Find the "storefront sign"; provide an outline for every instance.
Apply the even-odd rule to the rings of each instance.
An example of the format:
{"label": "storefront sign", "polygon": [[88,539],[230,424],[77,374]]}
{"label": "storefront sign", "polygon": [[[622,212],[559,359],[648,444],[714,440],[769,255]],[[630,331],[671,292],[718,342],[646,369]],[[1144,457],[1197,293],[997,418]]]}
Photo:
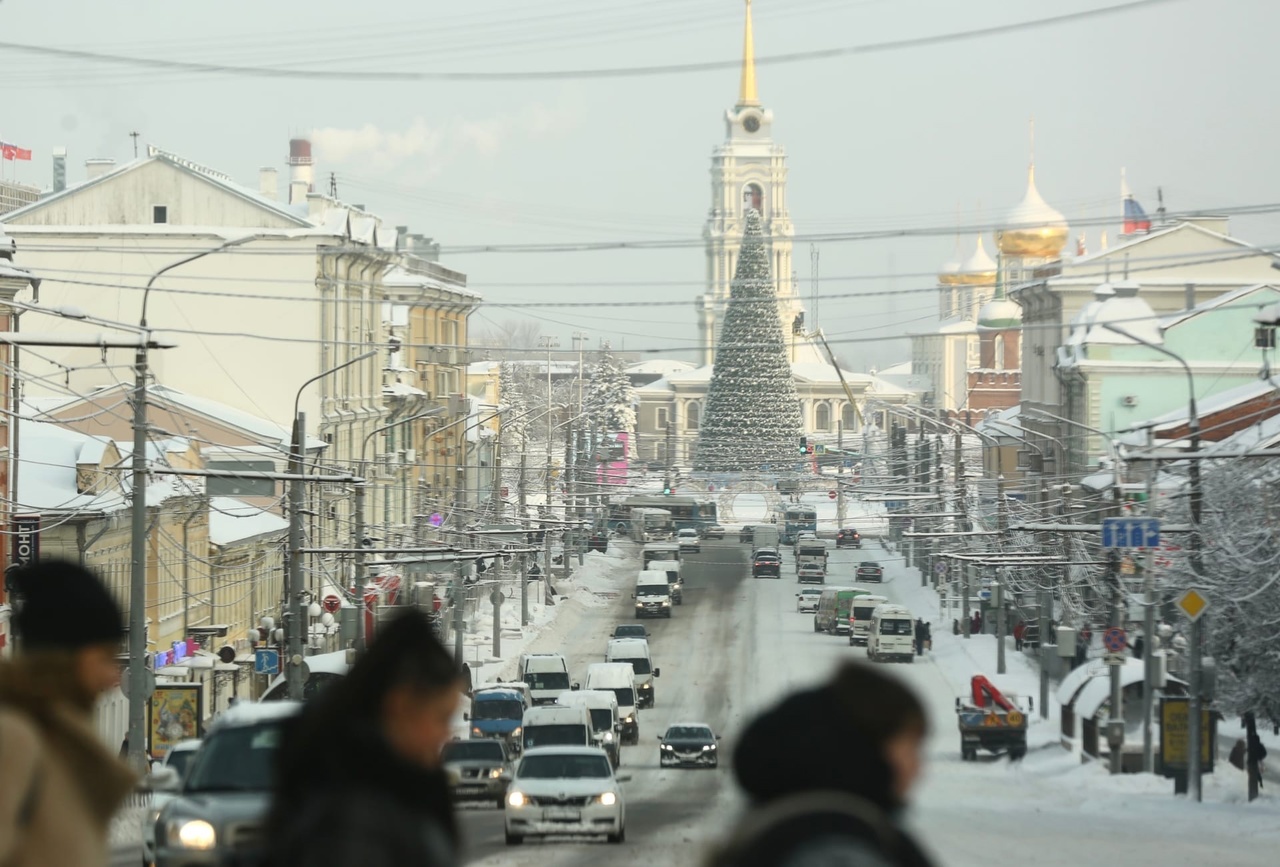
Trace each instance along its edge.
{"label": "storefront sign", "polygon": [[15,515],[12,520],[13,544],[11,562],[20,566],[38,562],[39,558],[39,545],[40,517],[33,515]]}

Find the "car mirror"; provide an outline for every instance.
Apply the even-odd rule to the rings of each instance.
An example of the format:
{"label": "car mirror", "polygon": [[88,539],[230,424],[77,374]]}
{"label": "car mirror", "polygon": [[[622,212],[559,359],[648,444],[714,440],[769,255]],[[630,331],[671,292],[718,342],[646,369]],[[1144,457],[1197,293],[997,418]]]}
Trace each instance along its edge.
{"label": "car mirror", "polygon": [[722,740],[722,736],[716,734],[715,739],[718,741]]}
{"label": "car mirror", "polygon": [[580,683],[579,683],[574,682],[571,686],[571,691],[576,691],[580,690]]}
{"label": "car mirror", "polygon": [[661,734],[656,736],[657,741],[662,742],[663,742],[664,738]]}
{"label": "car mirror", "polygon": [[653,676],[656,678],[660,676],[660,669],[658,668],[654,668],[653,672]]}
{"label": "car mirror", "polygon": [[470,714],[464,712],[463,716],[463,720],[466,721],[470,721]]}
{"label": "car mirror", "polygon": [[622,783],[630,782],[632,780],[632,776],[628,774],[624,775],[620,775],[615,778],[617,782]]}
{"label": "car mirror", "polygon": [[637,598],[637,596],[634,592],[632,595],[631,593],[631,598],[633,599]]}
{"label": "car mirror", "polygon": [[146,779],[146,788],[152,791],[169,792],[178,791],[182,779],[176,769],[162,766],[151,773]]}

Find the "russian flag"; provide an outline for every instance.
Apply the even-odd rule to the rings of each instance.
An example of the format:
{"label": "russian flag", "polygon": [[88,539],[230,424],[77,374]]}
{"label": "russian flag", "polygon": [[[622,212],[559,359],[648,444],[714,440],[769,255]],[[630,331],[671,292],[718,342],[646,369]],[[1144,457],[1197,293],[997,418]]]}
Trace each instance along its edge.
{"label": "russian flag", "polygon": [[11,161],[18,160],[32,160],[32,150],[21,148],[8,142],[0,141],[0,158]]}
{"label": "russian flag", "polygon": [[1152,222],[1138,202],[1130,195],[1123,200],[1124,215],[1123,220],[1123,233],[1127,235],[1150,232]]}

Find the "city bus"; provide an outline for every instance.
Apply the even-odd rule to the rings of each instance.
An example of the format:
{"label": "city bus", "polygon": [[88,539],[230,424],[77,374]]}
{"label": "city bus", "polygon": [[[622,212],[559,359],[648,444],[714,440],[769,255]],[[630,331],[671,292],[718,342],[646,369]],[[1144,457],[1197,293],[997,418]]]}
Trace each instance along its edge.
{"label": "city bus", "polygon": [[812,508],[801,506],[787,506],[780,522],[782,532],[780,540],[782,544],[794,544],[798,535],[803,532],[817,533],[817,512]]}
{"label": "city bus", "polygon": [[701,500],[688,496],[655,494],[648,496],[641,495],[631,496],[610,505],[607,520],[608,529],[615,530],[630,525],[632,511],[641,508],[655,508],[667,511],[672,515],[674,530],[689,528],[700,529],[705,526],[717,523],[717,512],[716,503],[712,500]]}

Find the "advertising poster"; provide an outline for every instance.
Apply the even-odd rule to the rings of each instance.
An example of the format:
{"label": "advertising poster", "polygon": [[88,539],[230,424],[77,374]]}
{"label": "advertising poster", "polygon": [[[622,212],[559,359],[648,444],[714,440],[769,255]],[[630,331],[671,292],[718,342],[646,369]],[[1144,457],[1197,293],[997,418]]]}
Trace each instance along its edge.
{"label": "advertising poster", "polygon": [[149,741],[153,760],[158,761],[165,757],[172,746],[179,741],[201,737],[202,701],[202,691],[199,684],[165,684],[156,686],[151,702],[149,730]]}

